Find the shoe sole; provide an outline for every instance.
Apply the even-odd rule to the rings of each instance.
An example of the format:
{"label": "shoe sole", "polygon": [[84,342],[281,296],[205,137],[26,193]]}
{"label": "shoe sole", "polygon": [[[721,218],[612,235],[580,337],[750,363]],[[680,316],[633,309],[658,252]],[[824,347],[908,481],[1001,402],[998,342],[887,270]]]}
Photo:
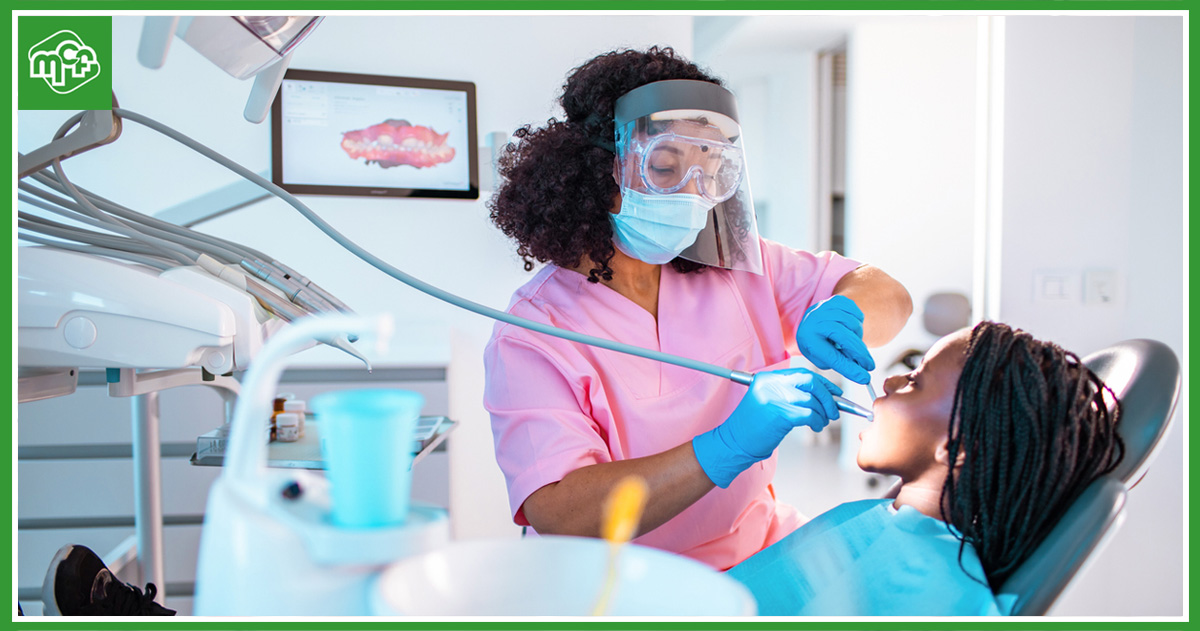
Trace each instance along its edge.
{"label": "shoe sole", "polygon": [[69,543],[58,550],[52,560],[45,576],[42,589],[43,613],[44,616],[62,616],[55,595],[55,581],[57,570],[75,546]]}

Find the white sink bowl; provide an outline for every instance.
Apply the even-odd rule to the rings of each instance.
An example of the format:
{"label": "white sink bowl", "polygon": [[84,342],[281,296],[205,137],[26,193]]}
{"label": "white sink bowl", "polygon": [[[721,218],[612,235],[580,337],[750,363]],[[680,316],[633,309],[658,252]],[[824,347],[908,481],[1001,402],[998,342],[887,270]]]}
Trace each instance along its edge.
{"label": "white sink bowl", "polygon": [[[455,616],[523,617],[542,616],[569,617],[591,615],[602,588],[608,567],[609,543],[582,537],[547,536],[527,539],[463,541],[391,564],[380,576],[372,590],[372,611],[375,615],[428,617]],[[743,585],[697,561],[649,547],[627,544],[619,552],[617,578],[605,616],[702,616],[707,617],[750,616],[756,613],[755,599]]]}

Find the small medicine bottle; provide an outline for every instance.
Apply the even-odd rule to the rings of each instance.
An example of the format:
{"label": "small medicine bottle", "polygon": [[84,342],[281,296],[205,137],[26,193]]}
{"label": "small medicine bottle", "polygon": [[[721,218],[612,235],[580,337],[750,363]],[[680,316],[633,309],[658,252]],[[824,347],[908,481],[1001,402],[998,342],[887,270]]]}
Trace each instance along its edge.
{"label": "small medicine bottle", "polygon": [[303,438],[305,434],[306,402],[302,400],[294,399],[283,402],[283,411],[287,413],[293,413],[297,414],[299,421],[298,437]]}
{"label": "small medicine bottle", "polygon": [[292,412],[281,412],[275,415],[276,429],[276,440],[280,442],[294,442],[299,440],[299,414]]}
{"label": "small medicine bottle", "polygon": [[280,413],[284,411],[285,404],[289,401],[296,399],[294,393],[278,393],[274,399],[272,413],[269,423],[269,441],[273,441],[277,440],[277,429],[276,416]]}

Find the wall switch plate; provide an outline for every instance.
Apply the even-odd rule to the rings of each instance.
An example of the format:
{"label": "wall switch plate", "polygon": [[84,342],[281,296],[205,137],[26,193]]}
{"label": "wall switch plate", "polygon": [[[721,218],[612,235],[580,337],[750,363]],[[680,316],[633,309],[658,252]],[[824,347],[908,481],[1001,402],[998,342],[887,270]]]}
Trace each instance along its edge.
{"label": "wall switch plate", "polygon": [[1034,273],[1034,281],[1033,286],[1035,302],[1045,302],[1064,303],[1075,302],[1079,300],[1079,288],[1080,278],[1077,272],[1039,271]]}

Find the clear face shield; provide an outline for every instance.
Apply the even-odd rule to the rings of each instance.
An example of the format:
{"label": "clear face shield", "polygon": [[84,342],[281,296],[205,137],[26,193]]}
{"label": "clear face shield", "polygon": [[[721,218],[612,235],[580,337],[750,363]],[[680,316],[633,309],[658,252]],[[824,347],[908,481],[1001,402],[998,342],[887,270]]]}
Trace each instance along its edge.
{"label": "clear face shield", "polygon": [[678,257],[715,267],[762,273],[762,257],[734,97],[728,90],[706,81],[674,80],[647,84],[627,93],[616,102],[616,147],[619,183],[622,190],[623,210],[631,200],[667,201],[658,196],[669,196],[676,209],[686,200],[695,216],[691,221],[697,236],[678,253]]}

